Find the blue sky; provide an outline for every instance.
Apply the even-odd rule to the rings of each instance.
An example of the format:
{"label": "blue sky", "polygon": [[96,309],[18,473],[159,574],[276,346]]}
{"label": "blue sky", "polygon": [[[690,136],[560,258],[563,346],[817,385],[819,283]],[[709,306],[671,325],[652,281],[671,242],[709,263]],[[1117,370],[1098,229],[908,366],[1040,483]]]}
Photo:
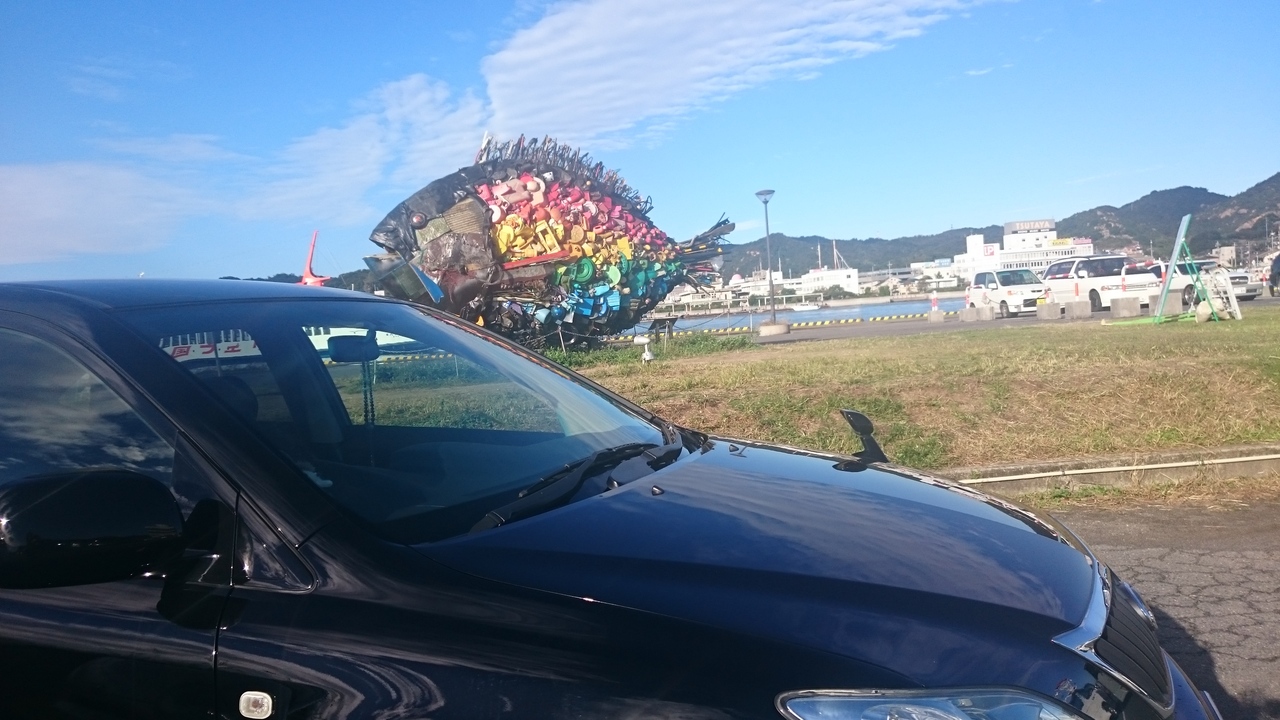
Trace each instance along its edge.
{"label": "blue sky", "polygon": [[762,210],[753,192],[772,187],[771,230],[794,235],[889,237],[1068,214],[1102,204],[1124,204],[1151,190],[1189,184],[1232,195],[1280,171],[1280,3],[1269,0],[1214,3],[1186,0],[839,0],[600,0],[463,3],[423,1],[355,3],[3,3],[0,19],[0,279],[155,276],[208,277],[300,272],[312,229],[321,231],[314,269],[327,275],[362,267],[373,225],[394,205],[433,179],[469,163],[483,136],[548,135],[579,145],[655,200],[654,221],[672,236],[689,238],[725,214],[738,222],[738,243],[762,236]]}

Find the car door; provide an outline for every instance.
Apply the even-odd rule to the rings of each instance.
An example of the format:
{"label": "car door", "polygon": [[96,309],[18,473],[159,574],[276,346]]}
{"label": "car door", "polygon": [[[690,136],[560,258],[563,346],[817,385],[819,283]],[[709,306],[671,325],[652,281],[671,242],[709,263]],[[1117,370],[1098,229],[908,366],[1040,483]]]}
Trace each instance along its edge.
{"label": "car door", "polygon": [[[6,512],[0,534],[8,546],[0,561],[0,718],[208,718],[213,711],[215,634],[229,588],[235,496],[211,474],[201,455],[112,366],[61,332],[40,322],[0,313],[0,509]],[[24,489],[64,478],[123,476],[152,484],[180,515],[174,528],[175,554],[137,574],[116,573],[109,562],[88,573],[85,567],[57,573],[52,561],[32,560],[26,580],[13,580],[14,546],[36,547],[36,533],[14,537],[27,505],[4,505]],[[46,539],[66,551],[110,542],[94,536],[95,529],[137,509],[122,505],[124,498],[107,495],[97,504],[61,502],[55,492],[44,499],[44,527],[58,527],[66,537]]]}
{"label": "car door", "polygon": [[993,282],[993,275],[987,272],[977,273],[974,279],[974,285],[971,292],[971,303],[977,306],[981,306],[989,304],[989,283]]}
{"label": "car door", "polygon": [[1071,293],[1073,282],[1070,278],[1076,261],[1069,260],[1055,263],[1048,266],[1043,272],[1043,282],[1055,302],[1066,302],[1073,299]]}

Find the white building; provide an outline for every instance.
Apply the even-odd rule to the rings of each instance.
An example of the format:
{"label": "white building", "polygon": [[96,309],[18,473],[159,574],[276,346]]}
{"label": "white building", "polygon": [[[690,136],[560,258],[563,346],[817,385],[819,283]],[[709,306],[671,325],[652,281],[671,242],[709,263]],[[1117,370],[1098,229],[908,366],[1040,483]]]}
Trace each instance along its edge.
{"label": "white building", "polygon": [[785,278],[781,271],[773,271],[768,274],[762,270],[753,272],[749,278],[743,278],[736,276],[730,281],[729,288],[736,296],[747,296],[768,297],[769,274],[772,275],[774,294],[781,295],[783,289],[790,289],[797,293],[801,292],[800,288],[802,283],[800,278]]}
{"label": "white building", "polygon": [[970,281],[978,272],[993,271],[999,268],[999,259],[1000,245],[995,243],[986,243],[983,234],[974,234],[966,237],[966,252],[954,257],[952,266],[956,275],[966,281]]}
{"label": "white building", "polygon": [[850,293],[858,294],[859,290],[858,272],[857,268],[823,268],[810,270],[800,278],[800,294],[814,294],[823,292],[834,285]]}
{"label": "white building", "polygon": [[981,234],[971,235],[966,238],[966,252],[954,258],[953,267],[957,276],[970,282],[976,273],[1004,269],[1028,269],[1038,273],[1053,262],[1065,257],[1090,254],[1094,252],[1092,240],[1088,238],[1058,238],[1054,220],[1012,221],[1005,224],[1002,243],[987,243]]}
{"label": "white building", "polygon": [[954,262],[952,258],[940,258],[932,261],[914,262],[909,265],[913,275],[927,275],[935,277],[951,277],[955,275]]}

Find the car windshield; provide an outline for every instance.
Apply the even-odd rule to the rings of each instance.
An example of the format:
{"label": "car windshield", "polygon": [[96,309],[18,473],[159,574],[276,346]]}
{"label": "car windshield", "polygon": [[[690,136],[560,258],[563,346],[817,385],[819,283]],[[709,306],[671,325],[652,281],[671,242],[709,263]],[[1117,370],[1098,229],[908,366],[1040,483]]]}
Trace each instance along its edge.
{"label": "car windshield", "polygon": [[209,388],[334,501],[389,536],[407,543],[434,540],[466,531],[488,511],[516,498],[521,489],[599,451],[621,446],[665,444],[663,431],[637,414],[550,366],[528,360],[503,343],[456,320],[430,315],[401,304],[359,301],[217,303],[124,311],[121,317]]}
{"label": "car windshield", "polygon": [[1002,271],[997,273],[997,277],[1001,286],[1036,284],[1041,282],[1032,271],[1025,269]]}

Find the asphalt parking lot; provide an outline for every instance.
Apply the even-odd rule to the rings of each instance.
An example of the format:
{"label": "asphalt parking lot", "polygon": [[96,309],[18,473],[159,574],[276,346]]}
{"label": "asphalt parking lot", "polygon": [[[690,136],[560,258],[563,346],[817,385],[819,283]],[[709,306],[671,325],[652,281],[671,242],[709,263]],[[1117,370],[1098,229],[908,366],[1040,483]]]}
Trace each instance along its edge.
{"label": "asphalt parking lot", "polygon": [[1162,644],[1200,688],[1211,693],[1226,719],[1280,719],[1280,504],[1230,508],[1168,507],[1057,511],[1053,513],[1079,534],[1101,559],[1133,584],[1149,603],[1157,617]]}

